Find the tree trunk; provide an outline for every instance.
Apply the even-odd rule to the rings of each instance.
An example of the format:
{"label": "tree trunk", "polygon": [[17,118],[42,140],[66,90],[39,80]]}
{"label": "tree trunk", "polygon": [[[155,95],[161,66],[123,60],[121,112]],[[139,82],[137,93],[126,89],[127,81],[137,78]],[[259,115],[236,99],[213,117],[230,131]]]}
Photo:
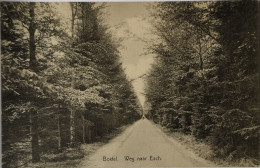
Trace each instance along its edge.
{"label": "tree trunk", "polygon": [[29,52],[30,58],[30,67],[32,70],[36,70],[36,53],[35,36],[36,27],[35,24],[35,14],[34,12],[35,4],[34,2],[30,2],[29,5],[30,22],[29,29],[29,50],[30,54]]}
{"label": "tree trunk", "polygon": [[73,40],[74,36],[74,24],[75,18],[74,11],[74,7],[73,3],[71,3],[72,16],[71,27],[72,31],[71,32],[72,34],[71,35]]}
{"label": "tree trunk", "polygon": [[61,145],[62,147],[61,142],[61,138],[62,140],[61,135],[61,116],[60,109],[61,111],[60,105],[59,103],[58,114],[57,118],[58,122],[58,151],[61,151]]}
{"label": "tree trunk", "polygon": [[[77,2],[73,3],[70,3],[72,14],[72,18],[71,25],[72,33],[71,31],[72,34],[71,35],[73,40],[74,36],[74,31],[75,19],[77,12]],[[75,7],[74,5],[75,3]]]}
{"label": "tree trunk", "polygon": [[31,137],[32,153],[32,162],[35,163],[40,161],[39,149],[38,136],[38,126],[37,121],[38,123],[37,119],[38,121],[37,112],[33,109],[31,109],[30,114],[30,133]]}
{"label": "tree trunk", "polygon": [[[73,109],[71,109],[70,118],[70,146],[73,146],[75,142],[75,110]],[[71,88],[74,88],[74,72],[72,72],[71,83]]]}
{"label": "tree trunk", "polygon": [[58,115],[58,151],[62,150],[61,149],[61,128],[60,115]]}
{"label": "tree trunk", "polygon": [[87,127],[88,133],[88,135],[89,139],[88,137],[89,142],[93,142],[92,141],[91,131],[92,133],[91,129],[93,129],[91,127]]}
{"label": "tree trunk", "polygon": [[72,108],[71,110],[70,117],[70,146],[73,146],[75,142],[75,121],[74,123],[75,119],[75,112]]}
{"label": "tree trunk", "polygon": [[81,113],[82,123],[82,141],[84,144],[86,140],[85,139],[86,135],[85,134],[85,118],[83,113]]}
{"label": "tree trunk", "polygon": [[[198,40],[199,44],[199,58],[200,66],[200,70],[203,70],[203,63],[202,52],[202,48],[201,39]],[[201,37],[202,37],[202,36],[201,35]]]}
{"label": "tree trunk", "polygon": [[[35,3],[31,2],[29,4],[30,25],[29,23],[29,46],[30,64],[30,68],[35,71],[36,69],[36,53],[35,36],[35,32],[36,28],[35,23],[35,12],[34,14]],[[39,143],[38,134],[39,134],[38,129],[38,118],[37,113],[33,108],[30,112],[30,131],[31,135],[32,153],[32,162],[35,163],[40,161],[39,147]]]}
{"label": "tree trunk", "polygon": [[86,20],[85,11],[86,10],[85,7],[85,3],[83,3],[85,2],[81,3],[81,9],[82,19],[81,17],[82,23],[82,31],[85,39],[86,32],[85,31],[86,25],[85,27],[86,23],[85,25]]}
{"label": "tree trunk", "polygon": [[198,30],[197,31],[197,32],[199,35],[200,36],[196,38],[198,38],[199,52],[199,64],[200,70],[203,70],[203,60],[202,45],[202,41],[201,41],[203,37],[203,33],[202,29]]}

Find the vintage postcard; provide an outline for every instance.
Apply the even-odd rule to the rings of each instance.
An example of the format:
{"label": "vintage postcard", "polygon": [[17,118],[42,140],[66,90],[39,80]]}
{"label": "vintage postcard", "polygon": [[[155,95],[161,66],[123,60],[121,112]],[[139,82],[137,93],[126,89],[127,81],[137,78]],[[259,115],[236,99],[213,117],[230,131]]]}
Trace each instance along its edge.
{"label": "vintage postcard", "polygon": [[1,78],[2,168],[25,168],[29,167],[42,168],[120,168],[145,167],[149,168],[170,167],[256,167],[260,165],[259,96],[259,14],[260,6],[259,1],[247,0],[243,1],[156,1],[137,2],[81,1],[62,2],[56,1],[1,1]]}

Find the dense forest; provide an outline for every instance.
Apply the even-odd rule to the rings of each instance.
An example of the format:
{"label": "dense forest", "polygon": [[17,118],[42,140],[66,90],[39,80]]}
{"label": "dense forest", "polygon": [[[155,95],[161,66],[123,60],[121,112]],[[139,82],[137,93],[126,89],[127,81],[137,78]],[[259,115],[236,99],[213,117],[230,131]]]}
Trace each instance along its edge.
{"label": "dense forest", "polygon": [[[58,153],[67,148],[100,140],[106,134],[120,126],[129,124],[139,119],[142,112],[140,104],[129,80],[123,70],[118,49],[119,45],[112,35],[102,19],[102,9],[106,7],[104,3],[83,3],[77,2],[69,3],[71,16],[70,22],[65,26],[57,12],[55,3],[11,2],[1,2],[1,62],[2,94],[2,167],[19,167],[31,162],[35,163],[40,161],[42,155],[48,153]],[[69,24],[70,29],[66,29]]]}
{"label": "dense forest", "polygon": [[159,37],[149,46],[149,51],[155,55],[155,61],[146,79],[146,104],[147,117],[151,119],[155,122],[172,130],[195,136],[197,140],[207,142],[211,147],[214,152],[215,157],[224,158],[230,161],[242,158],[253,158],[259,161],[259,102],[259,92],[258,45],[259,35],[256,29],[259,29],[258,20],[259,14],[257,13],[258,5],[257,1],[245,0],[246,1],[192,2],[167,2],[157,3],[152,11],[154,32]]}

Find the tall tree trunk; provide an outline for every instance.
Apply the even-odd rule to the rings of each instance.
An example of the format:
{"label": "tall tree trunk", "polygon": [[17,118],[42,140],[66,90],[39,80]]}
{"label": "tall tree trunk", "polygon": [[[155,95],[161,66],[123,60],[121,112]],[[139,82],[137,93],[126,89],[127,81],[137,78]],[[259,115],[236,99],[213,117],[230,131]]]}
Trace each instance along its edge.
{"label": "tall tree trunk", "polygon": [[35,4],[34,2],[30,2],[29,5],[30,22],[29,27],[29,50],[30,54],[29,52],[30,58],[30,68],[34,70],[36,70],[36,53],[35,36],[36,27],[35,22],[35,14],[34,12]]}
{"label": "tall tree trunk", "polygon": [[61,145],[62,147],[61,142],[61,138],[62,140],[61,133],[61,110],[60,112],[61,108],[59,103],[58,114],[57,118],[58,122],[58,151],[61,151]]}
{"label": "tall tree trunk", "polygon": [[74,29],[75,23],[75,19],[77,12],[77,7],[78,9],[77,5],[78,6],[77,2],[73,3],[70,3],[72,14],[71,28],[72,32],[71,31],[72,35],[72,40],[74,38],[74,34],[75,30]]}
{"label": "tall tree trunk", "polygon": [[85,118],[83,112],[81,113],[82,123],[82,141],[84,144],[86,140],[85,139],[86,135],[85,137]]}
{"label": "tall tree trunk", "polygon": [[[99,31],[98,22],[97,19],[93,20],[93,38],[92,36],[93,40],[98,41],[100,40],[99,33]],[[96,15],[95,17],[97,17]]]}
{"label": "tall tree trunk", "polygon": [[[75,110],[73,109],[69,109],[71,110],[70,117],[70,146],[73,146],[75,142]],[[71,88],[74,88],[74,72],[72,72],[71,83]]]}
{"label": "tall tree trunk", "polygon": [[203,33],[201,29],[197,31],[199,31],[199,37],[198,41],[199,45],[199,58],[200,66],[200,70],[203,70],[203,59],[202,56],[203,58],[202,49],[202,45],[201,40],[203,36],[203,34],[201,33]]}
{"label": "tall tree trunk", "polygon": [[86,11],[85,7],[85,3],[83,3],[85,2],[81,3],[81,9],[82,19],[81,17],[82,21],[82,32],[84,36],[83,38],[87,37],[85,36],[86,34],[85,30],[86,26],[84,25],[86,25],[85,21],[86,23],[86,19],[85,16],[86,18],[85,13],[85,9]]}
{"label": "tall tree trunk", "polygon": [[71,27],[71,31],[72,29],[71,34],[73,40],[74,37],[74,24],[75,18],[74,11],[74,7],[73,3],[70,3],[72,12],[72,16]]}
{"label": "tall tree trunk", "polygon": [[62,150],[61,149],[61,126],[60,115],[58,115],[58,151]]}
{"label": "tall tree trunk", "polygon": [[87,127],[88,133],[87,131],[88,135],[88,141],[91,142],[92,142],[92,130],[91,132],[92,128],[91,127]]}
{"label": "tall tree trunk", "polygon": [[75,142],[75,112],[72,108],[71,110],[70,117],[70,146],[73,146]]}
{"label": "tall tree trunk", "polygon": [[37,125],[38,120],[37,111],[36,113],[35,109],[31,109],[30,114],[30,131],[31,137],[32,153],[32,162],[35,163],[40,161],[39,149],[38,136],[38,123]]}
{"label": "tall tree trunk", "polygon": [[[75,112],[72,108],[70,111],[70,146],[74,146],[75,142]],[[77,14],[77,1],[76,3],[70,3],[71,7],[72,17],[71,27],[72,31],[72,38],[74,38],[75,26],[74,28],[75,24],[75,18]],[[74,88],[74,73],[72,73],[71,82],[71,87]],[[74,44],[72,44],[72,47],[74,47]],[[74,5],[75,4],[75,7]]]}
{"label": "tall tree trunk", "polygon": [[[30,64],[30,68],[35,71],[36,69],[36,53],[35,36],[35,32],[36,28],[35,23],[35,12],[34,14],[35,3],[31,2],[32,3],[29,3],[30,24],[29,25],[29,46]],[[38,131],[38,118],[37,113],[33,108],[30,113],[30,131],[31,135],[32,153],[32,162],[35,163],[40,161],[39,147],[38,136],[39,132]]]}

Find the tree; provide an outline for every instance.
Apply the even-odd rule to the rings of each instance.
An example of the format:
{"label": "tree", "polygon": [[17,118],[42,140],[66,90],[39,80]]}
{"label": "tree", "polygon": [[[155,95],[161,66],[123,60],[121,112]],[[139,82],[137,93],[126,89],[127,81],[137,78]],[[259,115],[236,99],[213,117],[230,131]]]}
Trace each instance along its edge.
{"label": "tree", "polygon": [[54,12],[55,6],[50,3],[22,3],[6,2],[1,4],[1,23],[2,57],[1,61],[2,69],[3,123],[3,167],[16,167],[28,164],[31,157],[33,162],[38,162],[43,154],[57,153],[80,144],[98,140],[103,136],[119,126],[130,123],[138,119],[141,109],[133,89],[122,68],[119,57],[118,46],[100,19],[100,10],[105,6],[94,3],[71,3],[72,10],[71,31],[67,34],[60,22],[58,15]]}
{"label": "tree", "polygon": [[147,101],[152,104],[149,113],[155,121],[176,131],[178,130],[184,133],[193,135],[198,139],[206,141],[212,144],[212,149],[216,152],[217,156],[230,159],[237,159],[242,156],[247,157],[259,157],[253,147],[257,145],[257,140],[259,137],[259,128],[256,123],[259,122],[256,111],[259,110],[258,104],[259,100],[258,93],[257,56],[256,35],[257,6],[255,1],[240,1],[238,2],[168,2],[157,4],[153,16],[156,22],[155,27],[155,31],[159,37],[154,44],[151,44],[150,51],[156,55],[156,60],[147,79],[146,93],[148,98]]}
{"label": "tree", "polygon": [[[215,56],[220,58],[216,62],[216,74],[218,78],[218,84],[222,91],[222,98],[217,107],[220,111],[212,110],[212,113],[222,118],[221,124],[216,126],[213,133],[213,137],[219,136],[219,131],[226,136],[225,143],[219,143],[213,140],[214,144],[218,143],[218,147],[224,148],[225,154],[228,153],[231,160],[232,159],[237,157],[242,153],[251,156],[258,157],[258,155],[253,148],[259,138],[259,129],[256,124],[259,123],[258,113],[254,110],[259,110],[258,104],[259,100],[258,92],[259,86],[257,84],[259,80],[258,74],[257,43],[256,37],[257,31],[257,18],[255,14],[257,11],[257,6],[255,1],[240,1],[242,2],[230,3],[217,3],[212,6],[215,10],[212,10],[212,16],[220,23],[214,26],[215,30],[218,34],[218,40],[221,46],[215,51]],[[224,15],[223,12],[228,10],[233,12]],[[230,126],[225,125],[225,123],[229,122]],[[223,23],[229,23],[230,27]],[[237,149],[233,147],[237,145]]]}
{"label": "tree", "polygon": [[[58,30],[47,30],[43,31],[49,24],[53,24],[58,27],[56,19],[51,16],[50,6],[34,3],[7,3],[3,3],[3,7],[1,11],[3,10],[3,15],[6,19],[1,26],[5,27],[4,33],[2,39],[6,41],[2,46],[6,50],[3,54],[5,56],[2,62],[3,69],[2,78],[7,80],[2,83],[4,87],[3,92],[4,107],[3,105],[4,112],[3,116],[12,117],[15,122],[22,120],[23,128],[28,124],[30,125],[30,133],[25,133],[25,135],[31,135],[32,162],[38,162],[40,159],[39,155],[40,153],[38,141],[39,134],[38,125],[38,111],[41,106],[38,101],[46,100],[45,96],[47,93],[43,90],[47,89],[40,73],[42,69],[42,59],[37,60],[36,56],[38,53],[39,45],[44,39],[52,37],[46,34],[52,34]],[[35,10],[39,12],[39,6],[44,7],[45,12],[49,11],[50,13],[44,16],[40,16],[35,13]],[[8,33],[10,25],[11,26],[11,30],[16,33],[12,34]],[[4,135],[7,139],[11,138],[8,133]],[[6,125],[13,123],[5,119]],[[22,48],[20,49],[15,49],[16,45]],[[21,47],[16,43],[20,41],[21,43]],[[21,109],[21,104],[27,104]],[[46,20],[48,20],[48,24],[46,25]],[[9,68],[11,64],[13,68]],[[26,121],[30,120],[30,124]],[[20,138],[24,138],[27,136],[23,136]],[[12,47],[10,50],[10,43]],[[9,111],[12,113],[5,113]],[[40,19],[43,22],[39,22]],[[25,139],[21,140],[25,142]]]}

